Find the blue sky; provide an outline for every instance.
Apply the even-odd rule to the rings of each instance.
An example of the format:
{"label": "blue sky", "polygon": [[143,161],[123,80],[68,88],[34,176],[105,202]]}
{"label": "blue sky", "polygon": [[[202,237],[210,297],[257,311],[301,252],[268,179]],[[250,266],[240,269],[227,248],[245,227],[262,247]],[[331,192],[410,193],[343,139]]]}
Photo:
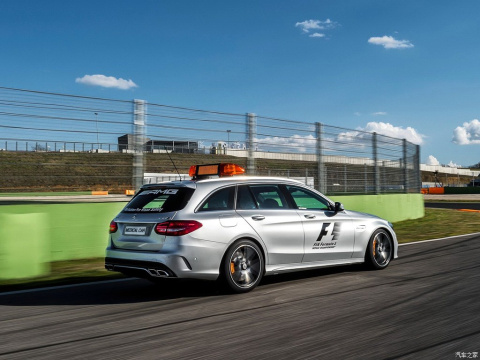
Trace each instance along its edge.
{"label": "blue sky", "polygon": [[136,98],[162,104],[238,113],[251,112],[267,116],[368,130],[406,138],[421,144],[421,162],[468,166],[480,162],[480,4],[477,0],[450,1],[382,0],[224,1],[50,1],[2,0],[0,4],[0,86],[130,100]]}

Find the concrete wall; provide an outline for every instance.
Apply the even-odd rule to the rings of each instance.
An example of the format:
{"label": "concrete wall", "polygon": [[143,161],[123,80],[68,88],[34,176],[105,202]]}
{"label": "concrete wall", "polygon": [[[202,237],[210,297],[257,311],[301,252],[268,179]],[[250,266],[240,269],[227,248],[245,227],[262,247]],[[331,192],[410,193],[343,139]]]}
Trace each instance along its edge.
{"label": "concrete wall", "polygon": [[[48,274],[50,269],[50,263],[56,261],[97,257],[103,257],[107,245],[109,223],[126,203],[110,203],[42,204],[8,205],[0,205],[0,279],[28,278]],[[371,213],[393,221],[424,217],[423,198],[421,194],[395,194],[393,195],[345,196],[334,196],[331,200],[343,202],[347,209]]]}

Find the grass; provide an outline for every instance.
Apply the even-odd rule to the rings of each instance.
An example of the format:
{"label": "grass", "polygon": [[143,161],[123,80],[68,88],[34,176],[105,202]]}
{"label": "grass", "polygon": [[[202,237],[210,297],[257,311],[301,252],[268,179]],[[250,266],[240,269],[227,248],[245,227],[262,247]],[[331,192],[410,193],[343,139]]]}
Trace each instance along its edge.
{"label": "grass", "polygon": [[[461,212],[457,210],[441,209],[433,209],[425,208],[425,217],[421,219],[410,220],[394,223],[394,227],[399,243],[402,243],[480,232],[480,213]],[[55,262],[51,263],[51,273],[46,276],[31,279],[11,280],[0,280],[0,292],[47,286],[70,284],[110,279],[121,278],[121,274],[109,272],[104,269],[104,258],[95,258],[93,259],[87,259]]]}
{"label": "grass", "polygon": [[403,221],[394,223],[394,227],[399,243],[403,243],[415,241],[439,238],[472,233],[480,232],[480,213],[464,212],[456,210],[444,209],[434,209],[426,208],[424,217],[420,219]]}

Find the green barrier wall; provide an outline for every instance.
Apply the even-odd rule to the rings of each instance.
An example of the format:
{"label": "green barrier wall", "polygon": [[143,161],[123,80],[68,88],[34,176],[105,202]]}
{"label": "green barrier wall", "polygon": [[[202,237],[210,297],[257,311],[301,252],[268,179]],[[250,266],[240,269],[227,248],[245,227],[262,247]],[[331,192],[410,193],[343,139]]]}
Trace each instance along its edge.
{"label": "green barrier wall", "polygon": [[[109,223],[120,210],[124,207],[125,203],[92,203],[60,204],[38,204],[22,205],[0,205],[0,279],[26,278],[48,274],[50,262],[103,256],[107,245]],[[342,202],[347,209],[371,213],[382,217],[392,222],[423,217],[425,213],[422,194],[396,194],[394,195],[345,196],[332,196],[332,200]]]}
{"label": "green barrier wall", "polygon": [[[49,224],[47,215],[43,213],[6,213],[0,212],[0,278],[11,279],[25,278],[48,274],[49,270],[50,252],[50,243],[48,240]],[[5,207],[0,207],[0,211],[5,209]]]}
{"label": "green barrier wall", "polygon": [[105,249],[108,241],[108,227],[110,222],[119,211],[124,207],[125,203],[71,203],[67,204],[0,205],[0,279],[6,279],[25,278],[39,276],[49,272],[49,263],[54,261],[78,259],[104,256]]}
{"label": "green barrier wall", "polygon": [[343,203],[346,209],[373,214],[383,218],[391,222],[396,222],[411,219],[421,218],[425,215],[424,208],[424,200],[422,194],[389,194],[387,195],[348,196],[334,196],[330,197],[331,200]]}

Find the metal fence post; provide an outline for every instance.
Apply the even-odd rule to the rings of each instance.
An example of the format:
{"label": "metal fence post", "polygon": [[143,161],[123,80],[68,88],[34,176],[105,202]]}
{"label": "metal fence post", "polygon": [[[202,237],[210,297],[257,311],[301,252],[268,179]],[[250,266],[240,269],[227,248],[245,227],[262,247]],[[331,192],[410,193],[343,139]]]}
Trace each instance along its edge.
{"label": "metal fence post", "polygon": [[406,139],[403,139],[403,157],[404,177],[404,192],[407,193],[408,193],[409,187],[408,170],[407,151],[407,143]]}
{"label": "metal fence post", "polygon": [[248,155],[247,160],[247,175],[255,175],[255,151],[256,143],[255,139],[256,135],[256,115],[253,113],[246,113],[247,136]]}
{"label": "metal fence post", "polygon": [[317,167],[318,179],[317,190],[322,193],[326,193],[326,175],[324,170],[323,147],[323,124],[318,122],[315,123],[316,137],[316,149]]}
{"label": "metal fence post", "polygon": [[374,172],[374,190],[375,194],[379,194],[380,192],[380,176],[378,164],[377,145],[377,133],[373,131],[372,142],[373,152]]}
{"label": "metal fence post", "polygon": [[368,192],[368,180],[367,169],[367,165],[365,162],[364,167],[364,193],[367,194]]}
{"label": "metal fence post", "polygon": [[144,154],[145,132],[146,121],[145,117],[146,109],[146,102],[143,100],[134,99],[134,104],[133,125],[134,129],[134,143],[133,166],[133,186],[136,191],[143,185],[144,171]]}
{"label": "metal fence post", "polygon": [[422,183],[420,165],[420,145],[415,145],[416,149],[416,151],[414,159],[414,172],[416,187],[415,189],[416,193],[420,193],[420,192],[422,188]]}
{"label": "metal fence post", "polygon": [[383,191],[380,187],[380,192],[384,193],[388,192],[387,175],[387,162],[384,160],[382,163],[380,183],[381,184],[383,185]]}

